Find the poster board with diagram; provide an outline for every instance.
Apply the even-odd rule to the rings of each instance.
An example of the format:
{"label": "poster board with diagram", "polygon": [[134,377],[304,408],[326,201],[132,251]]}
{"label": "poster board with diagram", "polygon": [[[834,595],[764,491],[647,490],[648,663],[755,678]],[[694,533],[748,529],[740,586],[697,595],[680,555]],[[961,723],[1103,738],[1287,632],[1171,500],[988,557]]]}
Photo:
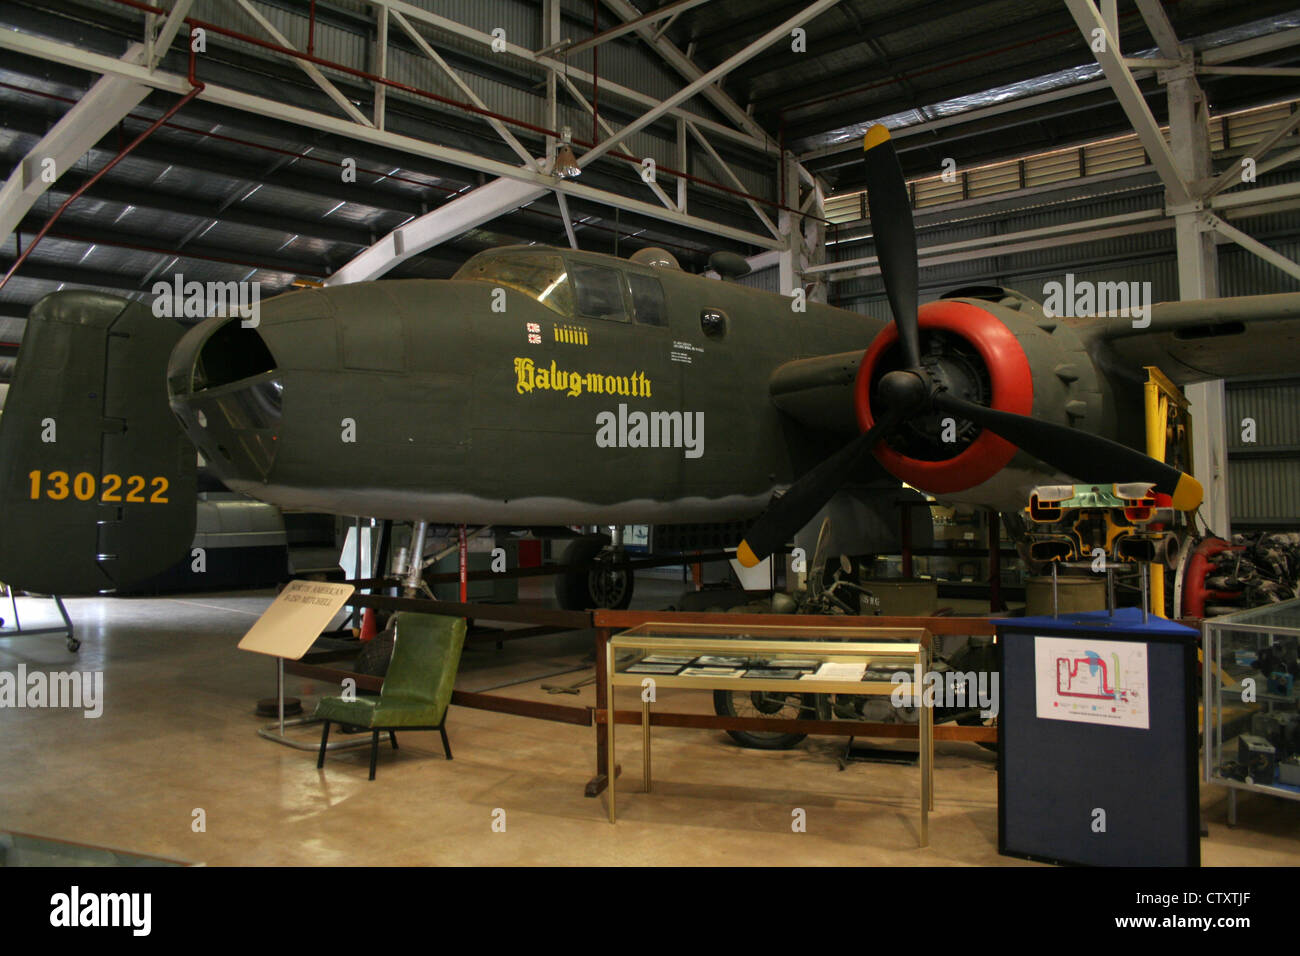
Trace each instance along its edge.
{"label": "poster board with diagram", "polygon": [[1127,607],[1110,615],[1105,611],[997,621],[1000,666],[998,841],[1001,854],[1055,863],[1126,866],[1196,866],[1200,865],[1196,661],[1198,632],[1152,615],[1143,623],[1141,610]]}

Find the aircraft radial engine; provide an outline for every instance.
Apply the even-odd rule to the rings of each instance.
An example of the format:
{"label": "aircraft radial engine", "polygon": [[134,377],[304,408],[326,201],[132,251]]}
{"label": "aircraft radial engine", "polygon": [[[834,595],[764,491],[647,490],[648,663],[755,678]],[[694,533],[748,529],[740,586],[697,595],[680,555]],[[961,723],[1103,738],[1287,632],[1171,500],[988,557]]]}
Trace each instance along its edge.
{"label": "aircraft radial engine", "polygon": [[[959,290],[950,297],[921,306],[918,311],[920,362],[934,389],[952,397],[1012,415],[1025,416],[1124,440],[1141,436],[1116,434],[1122,427],[1104,393],[1104,381],[1089,356],[1084,338],[1062,320],[1046,318],[1036,303],[1000,289],[993,301],[978,299]],[[954,500],[996,504],[1001,511],[1022,508],[1028,488],[1041,481],[1049,468],[1000,435],[968,418],[933,407],[906,420],[872,448],[873,455],[892,474],[916,488]],[[896,328],[890,325],[877,337],[863,355],[853,386],[853,408],[861,431],[867,431],[889,411],[881,383],[892,373],[907,371]]]}
{"label": "aircraft radial engine", "polygon": [[[1097,372],[1085,350],[1086,342],[1062,321],[1049,320],[1026,300],[1009,296],[995,304],[974,299],[940,301],[919,309],[917,246],[907,188],[888,130],[877,124],[863,138],[867,192],[881,272],[894,321],[877,335],[862,357],[852,392],[860,434],[802,476],[756,520],[737,552],[741,563],[751,567],[780,547],[874,456],[894,475],[924,491],[954,497],[960,491],[1005,510],[1018,510],[1043,471],[1033,474],[1033,461],[1085,482],[1146,481],[1175,508],[1188,511],[1199,504],[1203,491],[1194,478],[1127,445],[1102,436],[1104,407]],[[1016,465],[1028,469],[1023,480],[1016,481]]]}

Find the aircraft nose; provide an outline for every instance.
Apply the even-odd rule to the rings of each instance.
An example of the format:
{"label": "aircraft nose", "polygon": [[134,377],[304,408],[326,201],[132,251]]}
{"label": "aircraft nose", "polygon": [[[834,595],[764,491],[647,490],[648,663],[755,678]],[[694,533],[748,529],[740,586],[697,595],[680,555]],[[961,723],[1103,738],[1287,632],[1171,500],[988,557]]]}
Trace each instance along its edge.
{"label": "aircraft nose", "polygon": [[239,317],[218,316],[205,320],[188,331],[177,344],[170,357],[167,376],[170,405],[191,441],[199,448],[211,470],[231,488],[243,481],[267,482],[275,461],[282,408],[283,383],[276,361],[256,327],[244,327]]}

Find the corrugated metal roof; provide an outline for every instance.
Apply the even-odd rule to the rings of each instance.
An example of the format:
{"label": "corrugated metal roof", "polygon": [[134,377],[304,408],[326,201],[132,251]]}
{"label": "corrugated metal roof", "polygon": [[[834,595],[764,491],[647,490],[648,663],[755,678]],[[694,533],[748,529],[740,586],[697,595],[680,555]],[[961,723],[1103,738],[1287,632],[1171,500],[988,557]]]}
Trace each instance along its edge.
{"label": "corrugated metal roof", "polygon": [[[267,283],[288,283],[292,267],[308,275],[339,265],[372,239],[481,181],[470,171],[196,101],[78,201],[22,273],[0,292],[0,313],[19,312],[60,283],[138,288],[177,254],[188,272],[218,280],[240,278],[261,263]],[[1075,82],[1094,66],[1076,31],[1041,39],[1072,23],[1058,0],[845,0],[807,25],[809,52],[795,55],[782,40],[723,80],[723,88],[785,146],[857,136],[857,125],[905,94],[908,102],[891,107],[901,123],[949,114],[1054,83]],[[531,123],[545,124],[544,71],[528,60],[494,54],[483,44],[413,19],[418,29],[491,109]],[[85,89],[88,78],[77,70],[6,60],[0,70],[0,155],[14,164]],[[706,70],[799,8],[785,0],[714,0],[680,15],[665,35]],[[297,66],[250,44],[212,36],[199,75],[263,97],[338,112]],[[656,220],[573,201],[583,246],[625,253],[641,244],[665,245],[699,269],[711,248],[738,246]],[[398,274],[445,274],[472,251],[497,242],[564,242],[555,202],[549,198],[495,220],[403,265]],[[388,126],[410,135],[515,162],[483,118],[390,89]],[[134,40],[139,13],[107,0],[71,0],[83,18],[75,36],[60,37],[72,22],[23,4],[0,9],[0,29],[14,16],[41,32],[109,53]],[[315,54],[365,70],[373,67],[373,8],[362,0],[320,3],[313,36]],[[540,5],[530,0],[419,0],[414,5],[484,32],[501,27],[510,41],[533,51],[541,46]],[[599,46],[599,77],[661,100],[679,89],[684,79],[631,33]],[[1253,35],[1288,11],[1276,0],[1260,0],[1249,7],[1230,0],[1183,0],[1172,12],[1181,36],[1195,37],[1231,26],[1235,38]],[[1076,255],[1152,257],[1168,238],[1154,233],[1081,250],[1043,251],[994,264],[1021,276],[1057,268]],[[389,75],[402,82],[461,100],[459,90],[390,23]],[[774,156],[710,135],[748,192],[771,201],[780,195]],[[69,175],[80,182],[174,100],[156,92]],[[1102,205],[1007,214],[992,222],[957,223],[926,236],[965,237],[1083,214]],[[628,137],[621,149],[667,167],[679,164],[672,123],[659,123]],[[740,198],[692,184],[690,210],[763,231]],[[307,6],[288,0],[253,0],[254,6],[296,46],[307,43]],[[583,180],[657,203],[624,164],[600,161]],[[1039,122],[1050,139],[1067,126],[1075,141],[1115,120],[1112,106]],[[229,0],[197,0],[192,15],[262,36],[262,27]],[[961,189],[976,198],[1015,190],[1009,166],[972,169]],[[1000,151],[996,158],[1026,152],[1026,134],[1018,129],[951,141]],[[563,0],[562,35],[580,41],[592,33],[589,0]],[[1135,156],[1131,143],[1096,146],[1085,157],[1088,169],[1123,168]],[[591,115],[565,96],[556,120],[582,138],[591,137]],[[371,84],[326,66],[325,73],[368,114]],[[1265,81],[1215,80],[1216,101],[1263,96]],[[601,87],[600,114],[619,127],[645,107],[616,98]],[[686,171],[731,186],[729,178],[691,141]],[[27,236],[69,193],[65,182],[43,196],[23,226]],[[1026,162],[1029,185],[1067,174],[1069,158]],[[944,148],[944,133],[904,156],[933,176],[932,149]],[[959,281],[990,268],[987,262],[953,264],[934,276]],[[1224,281],[1255,287],[1266,281],[1245,264]],[[1231,146],[1247,143],[1263,119],[1234,126]],[[349,155],[358,161],[357,183],[344,186],[337,171]],[[684,108],[717,121],[722,115],[699,95]],[[1293,227],[1293,217],[1258,224],[1271,237]],[[571,57],[575,68],[591,69],[596,58],[590,50]],[[616,24],[615,14],[600,4],[598,30]],[[951,199],[951,184],[945,185],[924,197],[936,201]],[[870,245],[849,243],[835,253],[859,255]],[[541,151],[537,134],[518,132],[530,149]],[[1116,202],[1115,208],[1141,208],[1150,198]],[[674,198],[676,183],[664,172],[659,183]],[[8,236],[2,253],[11,260],[17,243]],[[656,0],[636,0],[644,11]]]}

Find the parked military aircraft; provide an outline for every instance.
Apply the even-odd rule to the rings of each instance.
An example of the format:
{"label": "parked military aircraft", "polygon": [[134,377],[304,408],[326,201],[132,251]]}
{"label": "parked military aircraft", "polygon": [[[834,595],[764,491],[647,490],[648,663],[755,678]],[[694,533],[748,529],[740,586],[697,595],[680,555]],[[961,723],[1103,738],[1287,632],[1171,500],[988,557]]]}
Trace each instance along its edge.
{"label": "parked military aircraft", "polygon": [[1142,365],[1157,364],[1178,383],[1270,370],[1290,361],[1300,334],[1300,294],[1154,305],[1145,330],[1124,318],[1048,318],[1034,300],[1008,289],[967,289],[918,308],[915,236],[901,171],[887,132],[876,126],[864,141],[871,213],[894,323],[815,303],[797,312],[791,298],[684,273],[667,254],[645,249],[631,260],[537,245],[478,253],[449,280],[380,281],[286,293],[261,303],[256,321],[216,314],[188,329],[139,303],[83,290],[53,293],[32,308],[0,431],[0,580],[37,592],[71,594],[111,590],[164,569],[188,551],[193,533],[194,447],[228,487],[284,508],[425,522],[531,525],[728,522],[758,518],[738,550],[750,564],[778,549],[845,485],[877,483],[891,500],[901,481],[940,497],[1018,512],[1034,487],[1069,482],[1148,482],[1176,508],[1195,508],[1202,492],[1193,478],[1142,453]]}

